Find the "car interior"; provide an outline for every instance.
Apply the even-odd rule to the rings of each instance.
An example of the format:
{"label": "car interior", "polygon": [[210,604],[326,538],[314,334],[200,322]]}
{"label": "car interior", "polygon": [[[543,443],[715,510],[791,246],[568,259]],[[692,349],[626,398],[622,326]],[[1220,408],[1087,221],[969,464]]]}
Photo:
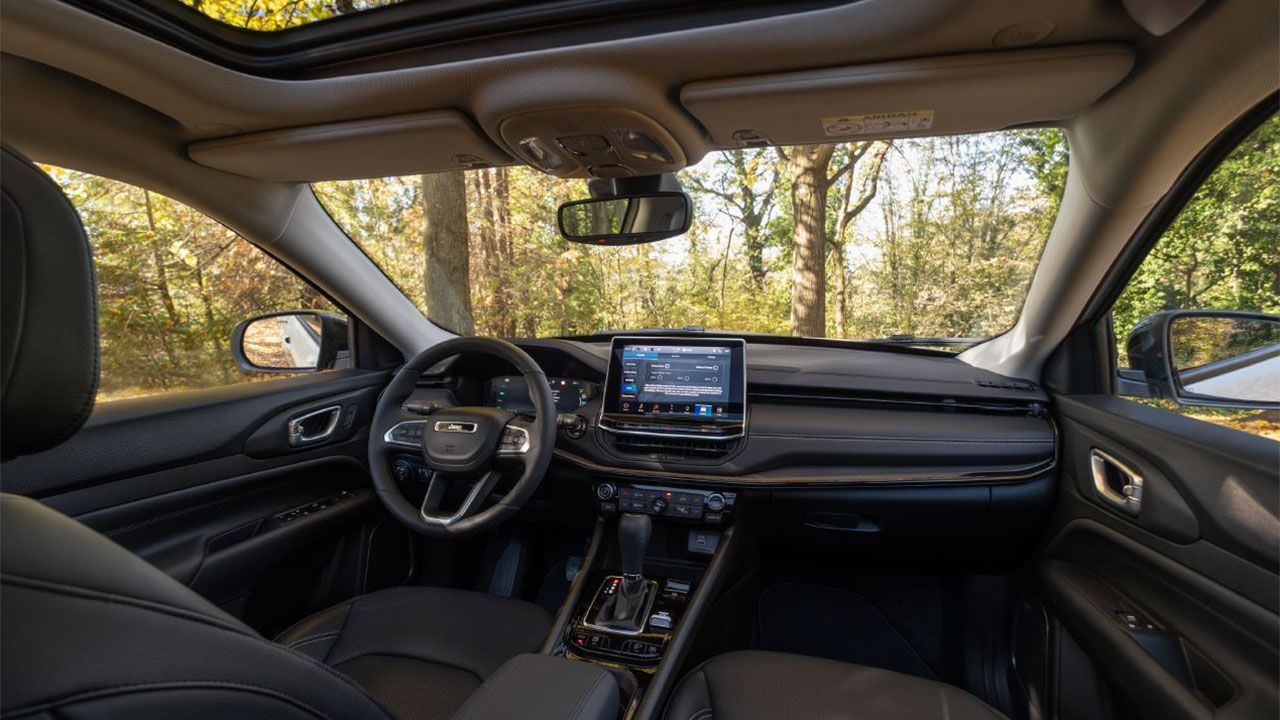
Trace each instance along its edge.
{"label": "car interior", "polygon": [[[1280,86],[1280,6],[1273,0],[782,0],[664,2],[9,0],[0,7],[0,491],[0,717],[631,720],[850,719],[1184,720],[1274,718],[1280,714],[1280,439],[1206,421],[1185,411],[1240,412],[1280,424],[1280,212],[1278,148],[1248,184],[1264,213],[1260,304],[1160,306],[1117,339],[1112,308],[1149,254],[1215,171],[1275,124]],[[732,246],[735,219],[708,219],[691,170],[707,157],[779,157],[789,168],[819,145],[1041,130],[1063,134],[1061,194],[1005,327],[978,338],[818,338],[792,305],[791,334],[684,327],[464,329],[428,291],[429,313],[329,199],[326,183],[421,175],[422,182],[516,169],[576,197],[538,220],[565,253],[654,247],[723,230]],[[115,336],[120,295],[146,285],[105,254],[117,242],[99,209],[125,185],[72,184],[73,171],[148,190],[135,222],[157,224],[152,192],[210,218],[262,259],[245,284],[298,283],[301,301],[246,313],[207,341],[234,368],[227,380],[115,400],[115,357],[194,353],[146,326],[126,343]],[[1249,344],[1190,362],[1178,346],[1218,322]],[[456,257],[428,252],[413,271],[442,287],[457,280]],[[310,15],[284,30],[249,26],[265,9]],[[885,146],[850,163],[908,162]],[[802,264],[799,241],[768,261]],[[507,258],[535,274],[553,263]]]}

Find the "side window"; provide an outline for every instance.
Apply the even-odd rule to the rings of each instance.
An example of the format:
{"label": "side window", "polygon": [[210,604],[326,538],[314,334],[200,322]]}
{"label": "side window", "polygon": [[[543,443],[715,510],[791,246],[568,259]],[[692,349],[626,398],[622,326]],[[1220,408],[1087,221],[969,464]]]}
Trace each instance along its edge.
{"label": "side window", "polygon": [[1280,116],[1271,117],[1237,146],[1205,181],[1149,253],[1112,308],[1118,393],[1205,421],[1220,424],[1280,440],[1280,282]]}
{"label": "side window", "polygon": [[58,167],[42,166],[62,187],[80,214],[91,244],[97,272],[101,369],[98,402],[254,381],[267,377],[341,367],[346,361],[346,320],[324,296],[232,230],[194,210],[160,194],[124,183]]}

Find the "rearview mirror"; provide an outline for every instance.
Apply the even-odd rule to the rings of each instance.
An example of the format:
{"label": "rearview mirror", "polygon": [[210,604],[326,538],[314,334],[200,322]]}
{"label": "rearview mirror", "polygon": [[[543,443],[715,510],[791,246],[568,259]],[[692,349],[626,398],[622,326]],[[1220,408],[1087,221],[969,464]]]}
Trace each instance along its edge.
{"label": "rearview mirror", "polygon": [[282,311],[255,316],[239,323],[233,330],[231,347],[234,360],[242,371],[250,373],[301,373],[349,367],[348,335],[348,320],[342,316],[318,311]]}
{"label": "rearview mirror", "polygon": [[1141,371],[1152,396],[1190,405],[1269,409],[1280,405],[1280,316],[1240,311],[1205,310],[1162,312],[1145,318],[1134,327],[1126,343],[1130,366]]}
{"label": "rearview mirror", "polygon": [[692,204],[689,196],[682,192],[652,192],[647,193],[570,202],[560,205],[558,213],[560,232],[564,238],[573,242],[610,246],[648,243],[680,235],[688,231],[692,218]]}

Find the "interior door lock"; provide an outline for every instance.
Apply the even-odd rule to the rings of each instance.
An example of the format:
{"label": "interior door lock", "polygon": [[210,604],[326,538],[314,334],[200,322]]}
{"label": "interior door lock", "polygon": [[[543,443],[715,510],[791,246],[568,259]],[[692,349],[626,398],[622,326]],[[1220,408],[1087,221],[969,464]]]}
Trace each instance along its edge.
{"label": "interior door lock", "polygon": [[299,415],[290,420],[288,424],[288,440],[290,445],[295,447],[317,443],[326,440],[334,434],[342,414],[342,405],[333,405]]}
{"label": "interior door lock", "polygon": [[1121,461],[1094,447],[1090,452],[1092,473],[1096,495],[1107,504],[1131,516],[1137,516],[1141,507],[1143,488],[1143,477]]}

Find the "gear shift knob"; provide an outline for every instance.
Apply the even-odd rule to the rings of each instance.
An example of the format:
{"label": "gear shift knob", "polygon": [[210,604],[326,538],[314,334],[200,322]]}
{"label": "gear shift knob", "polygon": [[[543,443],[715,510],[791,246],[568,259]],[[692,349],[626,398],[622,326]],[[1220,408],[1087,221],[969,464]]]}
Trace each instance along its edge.
{"label": "gear shift knob", "polygon": [[638,577],[642,575],[644,559],[651,534],[652,524],[651,518],[647,515],[634,513],[624,513],[620,519],[618,529],[618,538],[624,576],[629,577]]}

